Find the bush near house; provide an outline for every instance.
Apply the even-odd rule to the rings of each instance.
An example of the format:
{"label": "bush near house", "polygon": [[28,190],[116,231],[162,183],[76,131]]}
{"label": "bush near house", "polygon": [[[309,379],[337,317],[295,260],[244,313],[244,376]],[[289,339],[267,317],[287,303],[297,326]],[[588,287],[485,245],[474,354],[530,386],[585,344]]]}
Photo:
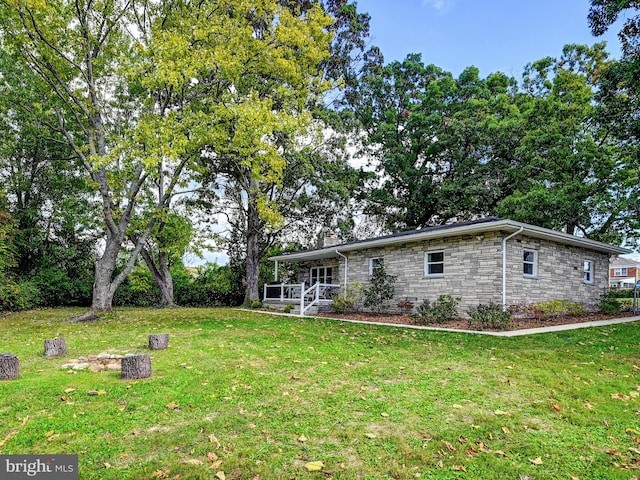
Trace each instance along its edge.
{"label": "bush near house", "polygon": [[339,313],[349,313],[361,311],[363,307],[363,291],[362,284],[358,282],[355,282],[348,286],[346,292],[342,292],[332,296],[332,302],[331,307],[334,312]]}
{"label": "bush near house", "polygon": [[469,322],[469,326],[476,326],[480,328],[490,328],[503,329],[508,327],[511,321],[511,317],[509,313],[503,309],[502,305],[491,303],[487,304],[481,304],[468,310]]}
{"label": "bush near house", "polygon": [[440,295],[436,301],[432,303],[426,298],[421,305],[417,307],[417,313],[413,315],[414,319],[425,325],[432,323],[440,324],[459,317],[459,314],[457,308],[461,301],[461,298],[452,296],[447,294],[448,295]]}
{"label": "bush near house", "polygon": [[373,310],[378,313],[389,308],[387,302],[393,298],[395,294],[395,284],[397,277],[393,275],[389,275],[386,271],[384,265],[379,265],[373,272],[368,286],[364,288],[363,292],[364,298],[364,306]]}

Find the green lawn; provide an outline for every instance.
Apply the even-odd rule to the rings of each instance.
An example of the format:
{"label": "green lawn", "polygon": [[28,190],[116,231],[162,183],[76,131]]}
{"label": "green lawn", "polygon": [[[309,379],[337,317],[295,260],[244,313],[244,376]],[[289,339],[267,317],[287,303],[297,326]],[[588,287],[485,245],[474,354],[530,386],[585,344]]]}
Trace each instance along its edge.
{"label": "green lawn", "polygon": [[[309,479],[465,478],[484,479],[632,479],[640,465],[640,324],[634,323],[526,337],[500,338],[274,316],[228,309],[193,309],[161,310],[124,309],[101,321],[84,325],[65,322],[78,310],[45,310],[1,317],[0,353],[10,352],[20,357],[20,380],[0,382],[0,454],[79,453],[81,479]],[[118,372],[69,372],[59,367],[69,359],[89,354],[146,352],[147,334],[170,333],[170,349],[151,352],[153,376],[139,381],[121,381]],[[64,358],[44,358],[43,340],[64,335],[69,352]],[[324,472],[308,472],[305,464],[321,460]],[[102,394],[89,396],[91,389]]]}

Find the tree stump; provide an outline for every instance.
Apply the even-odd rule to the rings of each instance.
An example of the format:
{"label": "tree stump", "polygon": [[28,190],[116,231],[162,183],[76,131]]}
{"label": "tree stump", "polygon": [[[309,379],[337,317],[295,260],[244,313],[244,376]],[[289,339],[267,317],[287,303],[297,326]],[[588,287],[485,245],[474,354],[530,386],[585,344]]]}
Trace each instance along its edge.
{"label": "tree stump", "polygon": [[169,338],[169,334],[152,334],[148,336],[149,346],[149,350],[159,350],[168,348]]}
{"label": "tree stump", "polygon": [[66,342],[65,338],[59,337],[61,338],[48,339],[44,341],[44,353],[45,357],[53,357],[66,354],[67,353]]}
{"label": "tree stump", "polygon": [[19,376],[19,361],[17,357],[9,353],[0,354],[0,380],[8,380],[17,379]]}
{"label": "tree stump", "polygon": [[150,377],[152,372],[151,369],[151,362],[149,354],[138,354],[136,355],[127,355],[121,359],[121,378],[126,379],[138,379]]}

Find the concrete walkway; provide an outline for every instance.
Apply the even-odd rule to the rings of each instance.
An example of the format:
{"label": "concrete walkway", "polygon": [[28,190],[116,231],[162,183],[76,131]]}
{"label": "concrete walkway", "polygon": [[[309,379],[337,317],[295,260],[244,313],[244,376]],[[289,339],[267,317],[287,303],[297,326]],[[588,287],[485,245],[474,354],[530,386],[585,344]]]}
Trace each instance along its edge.
{"label": "concrete walkway", "polygon": [[[544,327],[506,331],[481,331],[454,329],[425,326],[363,321],[328,317],[324,317],[306,316],[310,318],[371,325],[378,325],[402,328],[437,331],[474,334],[502,337],[515,337],[520,336],[555,332],[586,328],[605,326],[640,321],[640,316],[595,321]],[[298,315],[281,313],[282,312],[269,312],[257,310],[243,309],[241,310],[273,315],[277,315],[300,318]]]}

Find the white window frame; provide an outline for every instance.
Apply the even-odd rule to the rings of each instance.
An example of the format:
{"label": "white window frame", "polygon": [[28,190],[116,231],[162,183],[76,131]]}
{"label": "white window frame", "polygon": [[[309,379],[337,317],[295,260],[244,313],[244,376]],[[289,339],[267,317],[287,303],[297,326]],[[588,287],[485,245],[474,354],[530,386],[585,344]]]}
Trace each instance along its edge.
{"label": "white window frame", "polygon": [[377,263],[383,266],[384,266],[384,257],[373,257],[369,259],[369,275],[373,277],[374,269],[377,268],[375,265]]}
{"label": "white window frame", "polygon": [[614,270],[614,277],[626,277],[628,274],[628,267],[615,267]]}
{"label": "white window frame", "polygon": [[[424,263],[424,276],[432,278],[437,277],[444,277],[445,269],[445,256],[443,250],[436,250],[432,251],[425,252]],[[442,272],[432,273],[430,271],[430,267],[433,265],[442,265]],[[435,254],[442,254],[442,261],[430,261],[430,256]]]}
{"label": "white window frame", "polygon": [[583,263],[583,280],[585,284],[594,284],[594,270],[595,262],[589,259],[585,259]]}
{"label": "white window frame", "polygon": [[[538,251],[532,249],[528,249],[524,248],[523,251],[522,262],[523,260],[523,276],[527,278],[537,278],[538,272]],[[532,265],[532,273],[525,273],[524,269],[525,265]],[[527,261],[526,259],[526,253],[533,253],[533,261]]]}
{"label": "white window frame", "polygon": [[[316,278],[318,279],[318,283],[323,284],[331,284],[333,277],[333,266],[316,266],[310,268],[309,275],[309,279],[310,285],[314,285],[313,279],[314,277],[313,272],[316,271]],[[327,274],[327,269],[331,269],[331,274],[329,277]],[[331,281],[329,283],[327,280],[328,277]],[[322,270],[322,275],[320,273]]]}

